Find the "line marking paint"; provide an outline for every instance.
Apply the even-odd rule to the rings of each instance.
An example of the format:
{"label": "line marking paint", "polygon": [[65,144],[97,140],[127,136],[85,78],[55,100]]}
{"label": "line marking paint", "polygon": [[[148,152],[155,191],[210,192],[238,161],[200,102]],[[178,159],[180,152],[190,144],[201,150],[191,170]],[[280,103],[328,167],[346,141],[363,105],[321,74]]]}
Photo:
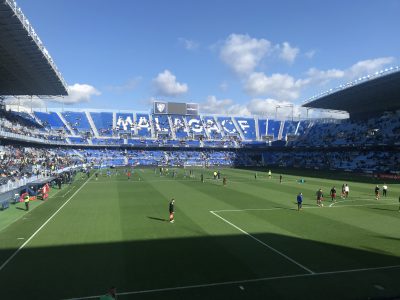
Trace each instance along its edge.
{"label": "line marking paint", "polygon": [[[325,208],[340,208],[353,207],[374,206],[391,206],[396,205],[399,203],[397,202],[394,202],[390,203],[384,203],[378,204],[380,203],[366,204],[346,205],[336,206],[332,206],[320,207],[316,206],[308,207],[304,207],[304,205],[302,209],[319,209],[323,210]],[[218,210],[214,210],[212,211],[217,213],[221,212],[233,212],[254,211],[260,211],[281,210],[292,210],[297,211],[297,208],[291,207],[277,207],[275,208],[264,208],[244,209],[234,209]],[[361,200],[353,200],[356,201],[363,201]],[[373,201],[375,200],[371,200],[369,201]]]}
{"label": "line marking paint", "polygon": [[314,272],[305,266],[290,257],[276,249],[260,240],[244,230],[227,220],[219,215],[215,212],[210,210],[210,214],[211,213],[225,222],[236,229],[253,239],[259,243],[264,246],[283,257],[301,268],[311,274],[312,274],[316,273]]}
{"label": "line marking paint", "polygon": [[[242,284],[247,283],[251,283],[284,279],[300,278],[305,277],[313,277],[330,275],[351,273],[372,271],[383,270],[387,270],[391,269],[400,268],[400,265],[394,265],[390,266],[377,267],[354,269],[324,272],[300,274],[278,276],[248,279],[231,281],[221,282],[202,284],[183,286],[179,286],[167,288],[163,288],[146,290],[142,290],[126,292],[117,293],[118,296],[130,295],[139,294],[147,294],[159,292],[163,292],[185,290],[189,289],[202,288],[221,286]],[[95,296],[77,297],[65,299],[63,300],[75,300],[94,299],[98,298],[102,295],[97,295]]]}
{"label": "line marking paint", "polygon": [[63,205],[46,220],[29,238],[11,255],[0,267],[0,273],[14,257],[29,243],[53,218],[53,217],[57,215],[60,210],[67,204],[68,204],[71,199],[88,183],[90,178],[80,186]]}

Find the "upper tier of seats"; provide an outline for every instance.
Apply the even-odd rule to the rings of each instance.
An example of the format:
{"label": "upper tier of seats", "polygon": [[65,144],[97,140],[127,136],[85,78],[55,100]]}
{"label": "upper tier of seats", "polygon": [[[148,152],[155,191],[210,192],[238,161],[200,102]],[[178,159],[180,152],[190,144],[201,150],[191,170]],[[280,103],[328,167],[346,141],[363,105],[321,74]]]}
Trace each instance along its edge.
{"label": "upper tier of seats", "polygon": [[286,121],[270,120],[254,117],[239,117],[204,115],[196,116],[174,115],[160,115],[144,113],[126,112],[76,112],[66,111],[61,113],[52,113],[35,112],[35,116],[43,124],[49,128],[56,129],[64,129],[69,134],[73,136],[85,134],[89,133],[96,138],[109,137],[118,137],[123,135],[127,138],[165,138],[173,140],[220,140],[229,139],[233,137],[240,141],[281,140],[286,140],[288,136],[295,136],[298,130],[307,127],[308,121]]}
{"label": "upper tier of seats", "polygon": [[60,113],[50,112],[51,113],[36,112],[32,114],[20,114],[14,115],[19,119],[24,118],[32,124],[36,124],[54,132],[54,130],[62,131],[66,139],[67,143],[95,145],[115,145],[128,144],[138,146],[209,147],[216,147],[235,148],[245,146],[263,147],[272,142],[272,146],[321,147],[331,147],[373,145],[381,144],[386,145],[398,143],[400,132],[400,112],[389,113],[364,121],[340,120],[325,122],[321,120],[278,120],[256,117],[221,116],[209,115],[190,116],[184,115],[159,115],[146,113],[128,112],[73,112],[68,111]]}
{"label": "upper tier of seats", "polygon": [[311,124],[308,130],[306,130],[295,140],[289,143],[290,146],[328,147],[357,146],[382,145],[399,145],[400,127],[400,112],[396,112],[386,113],[380,116],[375,117],[363,122],[357,121],[346,120],[339,123],[321,123]]}

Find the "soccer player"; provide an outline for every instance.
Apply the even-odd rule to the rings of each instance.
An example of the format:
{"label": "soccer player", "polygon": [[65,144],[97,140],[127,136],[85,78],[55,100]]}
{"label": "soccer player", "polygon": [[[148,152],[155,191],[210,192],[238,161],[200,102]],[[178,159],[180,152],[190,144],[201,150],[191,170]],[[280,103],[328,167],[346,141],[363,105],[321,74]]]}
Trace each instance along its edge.
{"label": "soccer player", "polygon": [[227,183],[227,179],[224,175],[223,180],[223,184],[225,187]]}
{"label": "soccer player", "polygon": [[349,188],[348,184],[345,184],[344,189],[345,197],[347,200],[349,193]]}
{"label": "soccer player", "polygon": [[323,207],[322,201],[323,199],[323,193],[321,188],[316,192],[317,200],[317,204],[319,207]]}
{"label": "soccer player", "polygon": [[172,198],[169,204],[169,219],[170,223],[174,223],[174,202],[175,202],[174,198]]}
{"label": "soccer player", "polygon": [[96,172],[95,175],[96,180],[98,180],[98,172]]}
{"label": "soccer player", "polygon": [[28,211],[29,211],[29,206],[30,198],[28,193],[24,196],[25,210]]}
{"label": "soccer player", "polygon": [[378,200],[379,200],[379,191],[380,189],[378,185],[376,185],[375,190],[375,199]]}
{"label": "soccer player", "polygon": [[336,202],[336,191],[335,187],[332,187],[330,191],[331,200],[332,202]]}
{"label": "soccer player", "polygon": [[257,179],[257,172],[255,172],[254,177],[256,181]]}
{"label": "soccer player", "polygon": [[282,182],[282,178],[283,178],[281,174],[280,175],[279,179],[280,185]]}
{"label": "soccer player", "polygon": [[132,179],[131,178],[131,173],[129,170],[127,173],[128,180]]}
{"label": "soccer player", "polygon": [[270,169],[268,172],[268,178],[271,179],[272,175],[272,173]]}
{"label": "soccer player", "polygon": [[345,184],[342,185],[342,189],[341,198],[344,199],[345,197]]}
{"label": "soccer player", "polygon": [[201,175],[201,182],[204,183],[204,176],[202,172]]}
{"label": "soccer player", "polygon": [[387,190],[388,188],[386,184],[384,182],[384,185],[382,187],[383,192],[383,196],[386,197],[387,195]]}
{"label": "soccer player", "polygon": [[297,195],[297,200],[298,210],[299,212],[302,208],[303,196],[301,192]]}

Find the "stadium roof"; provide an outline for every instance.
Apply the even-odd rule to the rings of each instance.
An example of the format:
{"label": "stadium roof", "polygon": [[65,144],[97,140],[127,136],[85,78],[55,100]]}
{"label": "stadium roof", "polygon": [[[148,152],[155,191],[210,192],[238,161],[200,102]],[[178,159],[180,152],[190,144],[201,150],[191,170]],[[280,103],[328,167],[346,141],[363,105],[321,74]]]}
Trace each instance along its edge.
{"label": "stadium roof", "polygon": [[351,117],[360,118],[371,116],[379,112],[392,111],[400,109],[400,67],[393,67],[380,72],[360,78],[355,81],[331,90],[318,96],[303,104],[303,107],[347,111]]}
{"label": "stadium roof", "polygon": [[14,0],[0,0],[0,96],[38,95],[55,96],[68,95],[67,86],[65,82],[49,54],[27,19],[23,14],[20,8],[18,8]]}

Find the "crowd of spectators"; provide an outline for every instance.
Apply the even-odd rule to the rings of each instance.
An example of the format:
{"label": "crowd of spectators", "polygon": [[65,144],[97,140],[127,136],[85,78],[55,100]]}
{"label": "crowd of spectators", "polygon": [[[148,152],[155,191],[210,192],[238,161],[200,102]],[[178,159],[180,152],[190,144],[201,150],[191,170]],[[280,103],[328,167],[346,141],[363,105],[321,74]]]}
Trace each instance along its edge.
{"label": "crowd of spectators", "polygon": [[21,180],[25,180],[35,176],[49,176],[55,173],[59,170],[76,165],[81,161],[80,157],[74,154],[70,151],[59,148],[50,149],[34,147],[25,147],[14,145],[4,145],[0,147],[0,185],[6,184],[10,185]]}
{"label": "crowd of spectators", "polygon": [[217,150],[209,150],[205,151],[198,150],[189,151],[177,150],[173,151],[153,150],[122,150],[108,149],[104,148],[95,150],[91,149],[81,149],[80,151],[85,159],[85,163],[102,166],[122,166],[126,165],[139,166],[198,166],[204,167],[219,166],[244,166],[242,165],[255,166],[260,165],[261,161],[261,154],[257,155],[253,153]]}
{"label": "crowd of spectators", "polygon": [[302,147],[306,146],[313,147],[329,147],[352,146],[379,145],[393,145],[399,142],[398,138],[400,133],[400,111],[396,112],[390,112],[370,119],[366,121],[354,121],[350,119],[337,123],[315,123],[304,134],[288,144],[290,146],[295,146]]}
{"label": "crowd of spectators", "polygon": [[37,138],[47,140],[60,142],[64,142],[65,138],[62,133],[51,130],[47,130],[33,119],[28,119],[29,114],[20,115],[10,111],[0,110],[0,131],[15,134],[21,135],[27,137]]}
{"label": "crowd of spectators", "polygon": [[319,150],[301,151],[292,150],[286,151],[271,151],[263,153],[264,161],[271,165],[275,165],[285,167],[310,168],[321,169],[339,169],[349,171],[355,171],[371,173],[396,173],[400,172],[400,153],[397,151],[381,151],[368,149],[369,150],[333,150],[317,151]]}

